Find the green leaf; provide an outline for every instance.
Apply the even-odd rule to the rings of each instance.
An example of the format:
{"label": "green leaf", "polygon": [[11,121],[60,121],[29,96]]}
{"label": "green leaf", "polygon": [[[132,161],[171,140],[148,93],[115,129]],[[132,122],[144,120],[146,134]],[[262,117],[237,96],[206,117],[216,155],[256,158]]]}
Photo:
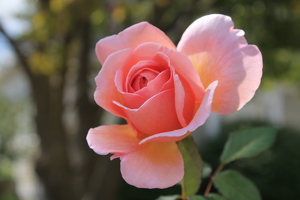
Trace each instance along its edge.
{"label": "green leaf", "polygon": [[223,197],[217,194],[212,193],[208,195],[208,200],[225,200]]}
{"label": "green leaf", "polygon": [[261,200],[261,197],[259,192],[255,185],[248,179],[238,172],[232,170],[228,170],[220,173],[215,176],[214,180],[214,184],[221,194],[225,197],[231,200]]}
{"label": "green leaf", "polygon": [[171,195],[167,196],[161,196],[156,200],[175,200],[180,196],[178,195]]}
{"label": "green leaf", "polygon": [[191,199],[188,200],[225,200],[223,197],[217,194],[209,194],[209,195],[208,197],[204,197],[200,195],[196,195],[189,198]]}
{"label": "green leaf", "polygon": [[208,199],[200,195],[196,195],[191,197],[190,196],[189,200],[206,200]]}
{"label": "green leaf", "polygon": [[184,177],[181,183],[182,189],[184,192],[186,196],[191,196],[195,194],[198,190],[200,186],[201,182],[202,170],[203,166],[203,162],[199,154],[198,149],[192,137],[193,136],[189,136],[179,142],[179,148],[183,157],[184,163],[184,173],[185,171]]}
{"label": "green leaf", "polygon": [[232,133],[227,141],[225,145],[225,147],[221,156],[221,162],[225,164],[237,159],[242,158],[246,158],[251,157],[257,155],[271,146],[274,141],[276,137],[276,135],[277,129],[273,127],[259,127],[261,128],[246,129],[248,130],[239,131]]}

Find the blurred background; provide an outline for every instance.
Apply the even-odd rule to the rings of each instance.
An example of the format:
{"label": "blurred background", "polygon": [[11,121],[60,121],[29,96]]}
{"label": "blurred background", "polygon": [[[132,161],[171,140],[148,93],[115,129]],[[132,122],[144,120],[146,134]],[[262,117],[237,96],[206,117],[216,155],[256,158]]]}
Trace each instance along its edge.
{"label": "blurred background", "polygon": [[[93,92],[95,88],[94,79],[101,67],[95,56],[94,49],[96,42],[103,37],[118,33],[130,25],[143,21],[148,21],[162,30],[177,44],[184,30],[196,19],[206,14],[217,13],[225,14],[232,17],[236,28],[245,30],[248,43],[257,45],[262,52],[264,60],[264,74],[261,86],[252,101],[241,110],[231,115],[225,116],[214,114],[209,118],[206,124],[198,129],[194,135],[203,159],[215,169],[226,138],[231,131],[268,124],[279,128],[278,137],[271,149],[256,157],[233,162],[229,167],[237,169],[252,180],[259,188],[264,200],[300,200],[300,38],[300,0],[227,0],[223,1],[213,0],[78,0],[0,0],[0,200],[152,200],[161,195],[181,193],[179,186],[161,190],[138,189],[128,185],[121,178],[118,159],[110,161],[108,156],[99,156],[89,149],[85,138],[89,128],[102,124],[123,123],[121,120],[107,113],[97,106],[93,99]],[[204,181],[199,193],[204,190],[207,180]]]}

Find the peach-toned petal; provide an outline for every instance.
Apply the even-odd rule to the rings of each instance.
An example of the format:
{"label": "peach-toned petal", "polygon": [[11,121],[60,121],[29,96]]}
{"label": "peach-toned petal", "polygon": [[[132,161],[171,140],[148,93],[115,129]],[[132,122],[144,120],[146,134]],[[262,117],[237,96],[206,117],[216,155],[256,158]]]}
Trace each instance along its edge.
{"label": "peach-toned petal", "polygon": [[142,144],[148,142],[173,142],[181,140],[192,132],[198,127],[204,124],[206,120],[209,116],[211,112],[212,103],[214,94],[214,92],[218,84],[217,80],[216,82],[211,83],[209,87],[207,89],[201,104],[199,108],[196,112],[193,119],[192,120],[186,127],[172,131],[156,134],[148,137],[142,140],[141,140],[140,144]]}
{"label": "peach-toned petal", "polygon": [[[194,102],[202,99],[204,92],[204,90],[199,77],[195,69],[191,66],[189,61],[185,56],[174,51],[169,51],[166,55],[162,53],[156,53],[155,59],[159,58],[168,62],[169,67],[173,73],[174,86],[175,92],[175,106],[178,119],[184,128],[191,120],[193,116],[194,112],[195,106]],[[178,62],[174,62],[175,59]],[[195,73],[189,73],[193,71]]]}
{"label": "peach-toned petal", "polygon": [[[204,89],[201,82],[198,74],[194,67],[188,58],[184,55],[176,51],[169,49],[157,44],[153,43],[146,43],[141,45],[136,48],[134,54],[137,59],[149,59],[152,54],[153,60],[158,62],[168,64],[169,68],[175,70],[173,73],[174,80],[176,84],[174,85],[175,89],[175,99],[176,113],[181,124],[183,126],[190,122],[192,115],[194,111],[194,101],[200,101],[203,97],[204,93]],[[179,75],[175,78],[175,73]]]}
{"label": "peach-toned petal", "polygon": [[[182,127],[184,127],[188,124],[187,123],[185,119],[183,114],[184,110],[185,101],[185,92],[184,87],[183,87],[181,82],[177,74],[175,74],[174,77],[174,81],[175,97],[174,102],[175,100],[175,107],[178,119]],[[194,100],[193,102],[188,102],[193,104],[194,104]],[[190,114],[193,115],[193,113]]]}
{"label": "peach-toned petal", "polygon": [[134,109],[140,108],[139,107],[148,99],[144,97],[134,93],[128,93],[124,92],[123,86],[124,87],[126,88],[126,86],[124,86],[124,81],[126,77],[124,77],[123,72],[124,71],[120,69],[116,71],[115,80],[115,84],[118,91],[118,92],[122,94],[124,105],[125,105],[129,108]]}
{"label": "peach-toned petal", "polygon": [[116,86],[115,81],[116,72],[121,68],[125,68],[134,64],[134,59],[132,55],[132,49],[127,49],[120,51],[113,54],[107,59],[99,73],[95,79],[97,87],[94,96],[96,103],[103,108],[112,113],[123,118],[124,114],[121,109],[111,101],[117,101],[123,103],[122,95],[118,90]]}
{"label": "peach-toned petal", "polygon": [[123,177],[126,182],[139,188],[165,188],[170,187],[181,181],[183,177],[184,173],[184,166],[182,157],[176,143],[149,143],[142,145],[142,148],[134,152],[120,157],[121,161],[121,172]]}
{"label": "peach-toned petal", "polygon": [[[126,83],[127,87],[125,91],[128,92],[132,92],[130,93],[136,92],[144,87],[146,82],[151,80],[155,78],[161,71],[165,70],[165,67],[159,63],[152,60],[141,60],[129,70],[129,71],[126,78]],[[144,84],[141,83],[145,82],[144,83]]]}
{"label": "peach-toned petal", "polygon": [[215,81],[211,83],[206,90],[205,96],[204,97],[199,108],[195,114],[194,118],[193,119],[188,126],[189,126],[189,128],[188,130],[192,132],[197,128],[205,123],[206,120],[210,115],[212,108],[212,104],[214,97],[215,92],[218,85],[218,81]]}
{"label": "peach-toned petal", "polygon": [[147,99],[147,98],[144,97],[140,95],[133,93],[123,93],[124,106],[125,104],[127,108],[133,109],[137,109],[143,104],[144,104]]}
{"label": "peach-toned petal", "polygon": [[[213,104],[213,111],[222,114],[229,114],[235,111],[240,109],[254,96],[255,92],[259,86],[262,75],[262,59],[261,54],[257,47],[249,45],[239,50],[240,59],[242,60],[243,70],[238,70],[237,65],[241,65],[233,59],[227,61],[226,66],[234,66],[233,70],[222,70],[223,77],[220,78],[216,73],[210,73],[211,77],[216,77],[215,79],[219,78],[222,83],[217,89]],[[232,57],[237,56],[232,53]]]}
{"label": "peach-toned petal", "polygon": [[202,99],[202,98],[204,94],[204,89],[196,70],[191,62],[188,57],[181,53],[165,47],[158,44],[149,42],[149,43],[142,44],[137,47],[134,52],[135,57],[138,59],[143,59],[151,57],[156,61],[160,60],[160,62],[163,62],[163,59],[170,66],[174,67],[175,70],[178,75],[185,78],[185,79],[192,89],[194,91],[196,99]]}
{"label": "peach-toned petal", "polygon": [[138,94],[147,98],[149,98],[160,92],[163,87],[170,79],[170,71],[171,70],[167,69],[162,72],[154,79],[147,83],[147,86],[136,92],[136,94]]}
{"label": "peach-toned petal", "polygon": [[218,14],[212,14],[200,18],[189,26],[183,35],[178,45],[178,50],[189,57],[199,74],[204,87],[207,88],[209,84],[218,79],[219,85],[216,90],[213,103],[213,111],[222,114],[229,114],[239,109],[251,99],[259,85],[262,73],[262,57],[260,52],[256,46],[252,45],[248,45],[244,37],[244,31],[236,29],[234,29],[234,25],[230,17]]}
{"label": "peach-toned petal", "polygon": [[124,83],[122,83],[123,79],[122,72],[121,70],[118,70],[115,77],[115,82],[118,90],[122,95],[124,104],[127,108],[134,109],[138,109],[145,101],[161,91],[162,89],[166,90],[172,88],[169,83],[170,81],[170,74],[169,69],[167,69],[162,72],[154,79],[152,81],[148,82],[147,87],[142,88],[142,89],[134,93],[131,93],[123,92],[122,89]]}
{"label": "peach-toned petal", "polygon": [[194,115],[195,111],[198,107],[198,104],[196,107],[195,103],[203,99],[197,99],[195,92],[197,91],[193,91],[191,87],[184,77],[178,76],[177,73],[174,77],[175,87],[175,104],[178,117],[183,127],[190,123]]}
{"label": "peach-toned petal", "polygon": [[136,109],[130,109],[124,106],[118,102],[113,102],[122,108],[126,114],[126,118],[128,119],[135,129],[142,133],[146,134],[151,135],[171,130],[175,130],[181,127],[177,117],[175,109],[174,94],[174,90],[170,89],[162,92],[154,96],[146,101],[140,108]]}
{"label": "peach-toned petal", "polygon": [[139,144],[139,141],[133,131],[129,125],[111,125],[109,126],[98,126],[100,127],[90,129],[87,136],[87,140],[89,147],[93,149],[96,153],[102,155],[106,155],[109,153],[115,153],[119,154],[128,153],[132,152],[140,148]]}
{"label": "peach-toned petal", "polygon": [[127,48],[134,48],[143,43],[150,42],[154,42],[164,46],[175,50],[176,48],[173,43],[165,33],[160,30],[152,25],[146,22],[142,22],[129,27],[117,35],[113,35],[100,40],[96,45],[96,53],[99,60],[103,64],[107,57],[111,54],[117,51]]}

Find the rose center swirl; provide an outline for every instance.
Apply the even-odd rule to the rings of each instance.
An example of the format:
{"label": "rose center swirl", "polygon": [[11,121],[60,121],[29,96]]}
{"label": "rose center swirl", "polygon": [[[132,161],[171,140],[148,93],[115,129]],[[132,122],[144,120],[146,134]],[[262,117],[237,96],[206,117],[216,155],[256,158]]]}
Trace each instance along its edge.
{"label": "rose center swirl", "polygon": [[139,71],[134,77],[132,81],[131,86],[132,87],[134,91],[138,91],[147,86],[148,82],[156,78],[159,73],[158,71],[150,69],[144,69],[140,71]]}

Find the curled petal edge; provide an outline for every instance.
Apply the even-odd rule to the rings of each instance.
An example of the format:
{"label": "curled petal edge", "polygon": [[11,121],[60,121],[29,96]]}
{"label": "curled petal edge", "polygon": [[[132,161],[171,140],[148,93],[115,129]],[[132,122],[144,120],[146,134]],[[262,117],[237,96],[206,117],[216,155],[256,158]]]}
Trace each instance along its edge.
{"label": "curled petal edge", "polygon": [[86,139],[90,148],[94,150],[97,154],[104,155],[111,153],[119,155],[120,154],[127,154],[131,152],[135,151],[140,148],[139,141],[131,127],[128,125],[105,125],[90,129],[87,135]]}

